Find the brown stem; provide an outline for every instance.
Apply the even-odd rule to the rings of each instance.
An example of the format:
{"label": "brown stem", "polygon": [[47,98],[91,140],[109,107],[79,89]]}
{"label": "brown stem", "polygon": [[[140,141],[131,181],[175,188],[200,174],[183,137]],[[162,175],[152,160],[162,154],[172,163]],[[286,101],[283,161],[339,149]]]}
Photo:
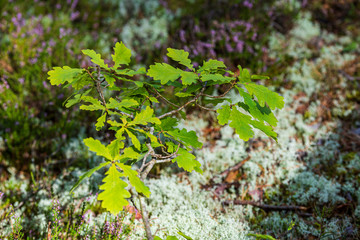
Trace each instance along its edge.
{"label": "brown stem", "polygon": [[197,101],[200,96],[202,96],[205,89],[205,85],[201,90],[199,94],[193,99],[189,101],[182,106],[177,109],[174,110],[157,117],[158,119],[162,119],[163,118],[174,114],[180,111],[190,104]]}
{"label": "brown stem", "polygon": [[141,212],[146,234],[148,240],[153,240],[154,238],[151,232],[150,224],[149,219],[148,212],[147,212],[144,200],[144,197],[143,197],[139,195],[139,200]]}
{"label": "brown stem", "polygon": [[225,96],[234,86],[236,83],[236,81],[233,81],[230,87],[222,94],[218,96],[214,96],[206,94],[202,94],[202,96],[208,97],[211,98],[221,98]]}

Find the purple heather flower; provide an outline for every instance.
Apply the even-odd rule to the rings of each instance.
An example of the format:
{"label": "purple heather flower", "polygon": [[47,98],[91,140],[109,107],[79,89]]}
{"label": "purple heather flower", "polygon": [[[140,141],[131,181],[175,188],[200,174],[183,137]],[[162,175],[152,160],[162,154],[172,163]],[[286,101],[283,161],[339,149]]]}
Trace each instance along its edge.
{"label": "purple heather flower", "polygon": [[0,192],[0,200],[1,200],[4,194],[3,192]]}
{"label": "purple heather flower", "polygon": [[78,0],[74,0],[72,4],[71,5],[71,9],[75,9],[76,5],[78,4]]}
{"label": "purple heather flower", "polygon": [[50,39],[48,43],[50,47],[51,47],[55,46],[56,42],[52,39]]}
{"label": "purple heather flower", "polygon": [[236,45],[236,50],[241,53],[243,52],[244,42],[243,41],[239,41]]}
{"label": "purple heather flower", "polygon": [[18,80],[20,84],[24,84],[24,78],[19,78]]}
{"label": "purple heather flower", "polygon": [[70,15],[70,20],[73,21],[79,17],[80,16],[80,12],[78,11],[74,12],[73,11]]}
{"label": "purple heather flower", "polygon": [[228,52],[233,52],[233,50],[232,46],[228,43],[227,44],[226,42],[225,47]]}
{"label": "purple heather flower", "polygon": [[255,41],[257,36],[257,33],[254,33],[251,39],[251,40]]}
{"label": "purple heather flower", "polygon": [[243,3],[244,6],[250,9],[253,7],[253,3],[252,3],[247,0],[245,0]]}
{"label": "purple heather flower", "polygon": [[59,99],[63,99],[64,95],[65,94],[61,93],[56,97]]}
{"label": "purple heather flower", "polygon": [[246,24],[245,22],[246,32],[247,32],[252,28],[252,24],[248,22]]}
{"label": "purple heather flower", "polygon": [[179,33],[180,40],[183,42],[186,42],[186,39],[185,34],[186,34],[184,30],[180,30]]}
{"label": "purple heather flower", "polygon": [[38,60],[35,56],[34,58],[30,58],[29,60],[30,64],[34,65],[35,64],[36,64]]}
{"label": "purple heather flower", "polygon": [[194,28],[194,32],[196,33],[200,32],[200,29],[198,25],[195,25]]}

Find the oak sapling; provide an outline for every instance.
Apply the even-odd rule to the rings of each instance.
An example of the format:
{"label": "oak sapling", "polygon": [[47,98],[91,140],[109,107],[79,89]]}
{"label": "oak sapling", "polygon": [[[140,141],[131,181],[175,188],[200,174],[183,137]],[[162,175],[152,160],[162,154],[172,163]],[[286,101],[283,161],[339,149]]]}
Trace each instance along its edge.
{"label": "oak sapling", "polygon": [[[85,179],[101,168],[108,167],[103,183],[99,187],[101,191],[97,198],[105,209],[113,214],[119,213],[128,204],[128,200],[131,196],[128,185],[133,189],[138,198],[148,240],[153,238],[150,228],[148,213],[145,208],[144,197],[150,197],[150,189],[145,185],[144,181],[155,164],[170,162],[176,162],[179,167],[189,172],[195,171],[202,174],[201,165],[190,151],[194,148],[200,149],[203,145],[198,140],[195,132],[176,128],[179,116],[186,116],[186,109],[192,105],[203,110],[216,112],[218,121],[221,126],[227,124],[234,128],[239,137],[245,141],[254,136],[254,128],[258,129],[276,141],[277,135],[273,128],[278,124],[272,110],[281,109],[284,105],[283,97],[263,86],[252,82],[252,79],[268,79],[268,76],[250,75],[249,71],[238,66],[238,73],[227,70],[225,64],[221,61],[211,59],[203,62],[202,66],[195,68],[188,57],[189,53],[182,50],[168,48],[167,56],[175,62],[177,67],[164,63],[156,63],[147,69],[143,68],[136,70],[130,68],[131,51],[122,43],[116,43],[112,57],[114,65],[110,66],[93,50],[83,50],[82,53],[90,57],[95,66],[85,68],[55,67],[48,72],[50,83],[55,86],[60,84],[73,88],[75,92],[72,98],[67,101],[65,106],[69,108],[76,104],[81,104],[79,109],[87,111],[98,111],[100,115],[95,124],[96,130],[106,129],[115,132],[115,139],[106,145],[90,137],[83,140],[85,145],[98,155],[104,157],[105,162],[90,170],[81,177],[71,190],[73,190]],[[241,96],[243,101],[234,103],[226,96],[234,88]],[[221,95],[212,95],[214,85],[225,85],[226,89]],[[170,87],[174,90],[170,97],[164,95],[164,91]],[[113,93],[107,100],[103,93],[104,89]],[[221,107],[216,109],[219,103],[222,103]]]}

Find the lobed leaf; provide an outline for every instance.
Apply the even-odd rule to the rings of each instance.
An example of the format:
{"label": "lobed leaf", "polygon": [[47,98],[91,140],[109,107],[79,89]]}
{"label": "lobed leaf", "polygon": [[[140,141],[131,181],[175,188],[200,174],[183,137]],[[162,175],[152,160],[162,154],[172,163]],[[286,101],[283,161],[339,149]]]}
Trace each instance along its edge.
{"label": "lobed leaf", "polygon": [[148,71],[147,70],[147,75],[155,80],[160,80],[162,85],[164,85],[168,83],[170,81],[172,82],[178,79],[180,76],[182,72],[180,69],[175,68],[168,64],[164,63],[156,63],[155,65],[151,65]]}
{"label": "lobed leaf", "polygon": [[121,150],[124,146],[124,142],[120,140],[126,139],[124,138],[122,139],[116,139],[111,142],[107,147],[107,148],[109,151],[112,158],[112,159],[117,160],[120,158],[120,148]]}
{"label": "lobed leaf", "polygon": [[114,62],[114,64],[113,68],[116,69],[122,64],[127,65],[130,63],[131,59],[131,50],[126,47],[122,42],[118,42],[115,44],[114,51],[114,55],[111,55]]}
{"label": "lobed leaf", "polygon": [[264,123],[258,121],[252,120],[250,123],[252,126],[260,130],[266,134],[268,136],[272,138],[276,141],[277,141],[277,133],[275,132],[274,131],[272,127],[264,124]]}
{"label": "lobed leaf", "polygon": [[132,142],[135,147],[139,150],[141,149],[141,145],[140,142],[136,136],[137,135],[135,135],[130,131],[127,129],[125,129],[125,130],[131,139]]}
{"label": "lobed leaf", "polygon": [[190,72],[182,71],[180,75],[181,75],[181,78],[183,85],[191,85],[192,83],[196,83],[199,78],[198,74],[194,73],[195,72]]}
{"label": "lobed leaf", "polygon": [[74,80],[74,79],[79,73],[83,72],[83,69],[73,68],[67,67],[69,66],[64,66],[63,68],[59,67],[54,67],[53,70],[49,71],[48,73],[49,77],[48,78],[50,81],[51,85],[57,85],[65,83],[66,81],[70,82]]}
{"label": "lobed leaf", "polygon": [[250,95],[255,95],[259,102],[260,106],[264,107],[266,102],[270,108],[270,109],[274,110],[276,108],[280,109],[284,107],[284,98],[278,94],[274,92],[273,92],[264,86],[255,84],[256,83],[246,83],[244,86],[248,91]]}
{"label": "lobed leaf", "polygon": [[97,119],[97,123],[95,124],[96,130],[97,131],[101,130],[102,126],[103,127],[106,120],[106,118],[107,114],[105,112],[102,116]]}
{"label": "lobed leaf", "polygon": [[128,205],[128,201],[125,199],[131,197],[131,195],[125,188],[128,184],[120,179],[122,175],[116,168],[115,164],[112,164],[108,171],[106,173],[107,176],[103,179],[104,184],[103,184],[98,188],[103,191],[98,196],[98,200],[102,201],[102,207],[114,215],[116,215],[121,211],[122,211],[124,207]]}
{"label": "lobed leaf", "polygon": [[229,105],[224,105],[222,108],[218,109],[217,110],[218,115],[217,116],[218,121],[220,125],[222,125],[227,124],[230,118],[230,114],[231,110]]}
{"label": "lobed leaf", "polygon": [[191,172],[194,170],[200,173],[204,172],[200,169],[201,165],[196,159],[195,161],[196,157],[192,154],[187,151],[187,150],[180,148],[177,153],[178,155],[177,157],[172,160],[172,162],[177,162],[178,166],[189,172]]}
{"label": "lobed leaf", "polygon": [[87,50],[82,50],[82,53],[85,55],[89,56],[91,59],[91,61],[97,65],[98,65],[103,68],[108,69],[109,69],[108,65],[106,64],[105,63],[103,59],[102,59],[100,54],[97,54],[94,50],[86,49]]}
{"label": "lobed leaf", "polygon": [[191,60],[188,58],[189,54],[189,53],[183,50],[174,49],[170,48],[167,48],[168,54],[167,52],[167,56],[185,66],[192,70],[194,70],[192,63],[191,65]]}
{"label": "lobed leaf", "polygon": [[235,79],[236,78],[224,76],[220,74],[202,74],[201,77],[201,79],[203,82],[208,81],[217,81],[222,83],[220,84],[227,83],[228,83]]}
{"label": "lobed leaf", "polygon": [[113,159],[108,148],[103,145],[99,140],[96,140],[90,137],[83,140],[83,141],[87,147],[88,146],[90,151],[96,152],[97,155],[105,157],[106,159],[113,160]]}
{"label": "lobed leaf", "polygon": [[116,165],[120,167],[124,172],[124,175],[128,177],[130,182],[132,186],[134,186],[137,192],[142,193],[147,197],[150,197],[150,191],[148,187],[143,183],[138,176],[138,172],[132,169],[131,170],[131,166],[122,164],[123,163],[116,163]]}
{"label": "lobed leaf", "polygon": [[135,100],[133,99],[125,99],[120,102],[112,98],[109,99],[109,104],[106,105],[108,109],[112,109],[119,108],[117,109],[126,108],[137,106],[140,104]]}
{"label": "lobed leaf", "polygon": [[135,116],[134,120],[128,124],[128,126],[139,125],[147,125],[147,123],[161,124],[161,122],[158,118],[154,117],[153,118],[154,111],[151,107],[147,106],[146,109],[143,110]]}
{"label": "lobed leaf", "polygon": [[124,149],[123,154],[120,155],[119,160],[121,161],[131,159],[138,159],[140,156],[141,155],[132,148],[134,147],[129,147]]}
{"label": "lobed leaf", "polygon": [[209,60],[205,62],[204,60],[203,65],[203,66],[199,68],[199,71],[206,71],[217,70],[219,68],[226,68],[225,64],[221,61],[210,59]]}
{"label": "lobed leaf", "polygon": [[262,122],[265,121],[272,126],[277,126],[278,121],[274,115],[268,107],[266,106],[261,107],[258,102],[252,99],[251,95],[245,92],[243,89],[236,86],[240,94],[244,99],[244,103],[239,103],[239,106],[246,110],[248,112],[255,118]]}
{"label": "lobed leaf", "polygon": [[180,129],[182,130],[177,129],[173,129],[175,130],[167,131],[167,134],[173,137],[177,140],[179,140],[190,146],[197,148],[201,148],[203,144],[202,143],[198,141],[198,138],[195,131],[191,131],[189,132],[185,129]]}
{"label": "lobed leaf", "polygon": [[242,113],[235,108],[233,108],[230,114],[230,118],[231,122],[229,125],[229,126],[234,128],[239,137],[245,141],[248,141],[254,134],[254,133],[250,125],[249,125],[251,121],[251,117]]}

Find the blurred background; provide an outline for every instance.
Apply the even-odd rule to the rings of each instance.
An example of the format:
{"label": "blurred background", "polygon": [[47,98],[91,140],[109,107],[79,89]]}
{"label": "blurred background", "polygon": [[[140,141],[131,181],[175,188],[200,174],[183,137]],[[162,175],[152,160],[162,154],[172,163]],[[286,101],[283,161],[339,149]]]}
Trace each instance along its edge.
{"label": "blurred background", "polygon": [[[343,166],[343,172],[339,173],[326,162],[308,166],[320,177],[325,171],[328,180],[348,187],[335,192],[345,199],[339,211],[332,211],[332,215],[343,215],[350,224],[344,223],[344,231],[336,230],[349,239],[358,235],[360,211],[358,203],[360,196],[358,189],[360,182],[358,166],[360,146],[359,100],[360,96],[360,2],[356,0],[173,0],[69,0],[57,1],[25,0],[0,0],[0,191],[3,195],[0,204],[0,237],[9,235],[15,229],[7,223],[19,219],[24,235],[36,239],[44,236],[49,229],[48,222],[54,220],[50,213],[57,210],[51,200],[68,191],[81,173],[95,165],[102,160],[87,151],[82,142],[83,138],[91,136],[104,137],[108,133],[95,131],[93,124],[97,117],[97,113],[81,112],[76,106],[69,109],[64,108],[64,101],[71,96],[71,91],[64,88],[51,86],[47,79],[47,72],[55,66],[83,67],[91,65],[90,61],[80,53],[82,49],[93,49],[105,59],[111,59],[112,48],[116,42],[121,41],[132,50],[133,67],[147,66],[158,61],[167,61],[166,48],[170,47],[187,50],[196,65],[209,58],[221,60],[233,71],[239,65],[251,69],[251,73],[269,75],[272,79],[263,84],[272,85],[277,92],[293,91],[288,98],[290,112],[311,127],[309,135],[294,119],[291,126],[295,129],[291,136],[303,145],[295,150],[297,161],[304,163],[309,154],[308,147],[313,143],[323,146],[329,141],[314,135],[323,126],[328,126],[324,132],[338,134],[335,140],[331,138],[335,159],[330,165]],[[101,178],[100,174],[90,180],[88,185],[74,196],[61,200],[59,214],[63,218],[62,225],[72,224],[72,214],[84,215],[88,209],[94,216],[100,216],[102,211],[95,201],[85,207],[81,204],[90,201],[88,194],[96,191]],[[204,116],[206,123],[200,133],[213,146],[216,139],[222,139],[216,125]],[[253,215],[248,231],[261,231],[270,234],[277,233],[263,225]],[[255,139],[244,145],[244,152],[260,147],[266,148],[260,139]],[[311,229],[307,233],[299,231],[297,239],[311,239]],[[41,222],[37,227],[32,226],[31,219]],[[321,206],[338,207],[325,201]],[[349,167],[345,166],[346,161],[356,161]],[[324,227],[319,228],[315,227],[322,235]],[[303,203],[310,206],[317,201]],[[130,226],[127,234],[132,231]]]}

